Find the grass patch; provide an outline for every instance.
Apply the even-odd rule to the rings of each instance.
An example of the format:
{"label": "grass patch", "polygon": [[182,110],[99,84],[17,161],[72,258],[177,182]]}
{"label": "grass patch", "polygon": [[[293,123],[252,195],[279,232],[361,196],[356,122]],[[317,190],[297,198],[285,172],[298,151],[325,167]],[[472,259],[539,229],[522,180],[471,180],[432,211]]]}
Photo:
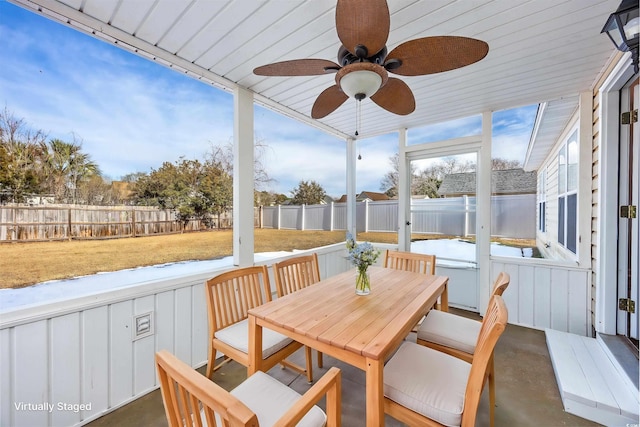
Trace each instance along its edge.
{"label": "grass patch", "polygon": [[[232,230],[223,230],[156,236],[102,240],[82,240],[0,244],[0,288],[19,288],[50,280],[64,279],[92,274],[180,261],[201,260],[209,260],[232,255]],[[256,252],[288,251],[314,248],[345,241],[345,231],[312,231],[256,229],[254,247]],[[370,242],[397,244],[397,233],[373,233],[358,233],[357,240]],[[412,235],[413,240],[422,240],[428,238],[445,238],[449,236],[437,235],[431,236],[419,235]],[[514,246],[521,244],[525,247],[535,247],[535,241],[502,243]]]}
{"label": "grass patch", "polygon": [[[232,255],[232,230],[224,230],[168,235],[104,240],[82,240],[0,244],[0,264],[1,278],[0,288],[18,288],[50,280],[69,278],[98,273],[179,261],[200,260],[209,260]],[[299,249],[307,249],[344,241],[345,232],[281,230],[255,229],[255,252],[262,252]]]}

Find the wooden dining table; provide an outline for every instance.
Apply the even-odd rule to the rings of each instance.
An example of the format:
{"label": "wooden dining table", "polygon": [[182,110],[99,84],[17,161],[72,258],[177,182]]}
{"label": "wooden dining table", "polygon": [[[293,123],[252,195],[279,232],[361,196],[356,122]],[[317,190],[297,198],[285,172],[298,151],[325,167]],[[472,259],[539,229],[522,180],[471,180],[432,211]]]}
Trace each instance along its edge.
{"label": "wooden dining table", "polygon": [[363,370],[366,374],[366,425],[372,427],[384,426],[383,387],[383,369],[385,360],[394,352],[416,324],[440,298],[440,306],[444,311],[448,309],[447,277],[430,275],[378,267],[370,267],[371,293],[366,296],[355,295],[356,268],[331,277],[301,290],[249,310],[249,375],[263,369],[262,364],[262,328],[267,328],[283,334],[303,344]]}

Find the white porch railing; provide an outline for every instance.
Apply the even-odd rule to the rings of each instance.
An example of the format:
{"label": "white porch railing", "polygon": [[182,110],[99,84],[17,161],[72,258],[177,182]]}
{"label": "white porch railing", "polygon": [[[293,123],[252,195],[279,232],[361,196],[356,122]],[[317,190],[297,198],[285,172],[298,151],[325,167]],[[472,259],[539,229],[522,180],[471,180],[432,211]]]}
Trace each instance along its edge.
{"label": "white porch railing", "polygon": [[546,328],[573,333],[584,336],[592,336],[591,308],[591,270],[544,259],[523,258],[491,257],[491,278],[497,277],[498,272],[505,271],[511,275],[510,285],[503,295],[509,311],[509,323],[542,330]]}
{"label": "white porch railing", "polygon": [[[226,267],[192,275],[158,280],[94,295],[17,309],[0,314],[0,425],[15,426],[66,426],[83,425],[153,390],[158,387],[153,360],[154,352],[166,348],[195,367],[205,365],[207,358],[207,318],[203,282],[230,267]],[[505,294],[511,323],[542,329],[546,327],[583,334],[591,333],[588,309],[589,270],[554,265],[543,260],[497,258],[492,260],[492,277],[502,268],[511,274],[512,284]],[[475,271],[443,267],[438,267],[438,274],[450,275],[450,304],[474,310],[477,306],[478,294]],[[328,277],[351,268],[343,243],[317,248],[322,277]],[[134,317],[151,312],[153,332],[136,339]],[[395,245],[376,245],[384,249]],[[265,262],[272,265],[278,258]]]}
{"label": "white porch railing", "polygon": [[[203,284],[205,280],[227,269],[223,268],[200,274],[143,283],[136,286],[68,300],[17,309],[0,315],[0,426],[65,426],[82,425],[157,388],[158,386],[153,360],[155,352],[166,348],[195,367],[205,364],[207,359],[207,318]],[[328,277],[349,268],[343,243],[317,249],[322,277]],[[136,339],[134,317],[150,312],[153,323],[153,334]],[[280,259],[271,259],[270,264]]]}

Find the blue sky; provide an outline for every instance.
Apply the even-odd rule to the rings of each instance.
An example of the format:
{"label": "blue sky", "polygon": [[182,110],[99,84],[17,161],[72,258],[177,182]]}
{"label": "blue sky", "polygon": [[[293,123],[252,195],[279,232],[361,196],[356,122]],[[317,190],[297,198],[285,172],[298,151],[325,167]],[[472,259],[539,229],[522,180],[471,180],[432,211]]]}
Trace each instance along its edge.
{"label": "blue sky", "polygon": [[[80,140],[83,148],[100,167],[104,175],[114,180],[132,172],[149,172],[167,161],[173,162],[183,156],[189,159],[203,158],[212,145],[224,145],[233,139],[233,102],[232,95],[14,5],[0,0],[0,104],[35,129],[41,129],[51,137],[67,141]],[[314,180],[323,186],[330,196],[339,196],[345,192],[346,168],[344,141],[260,107],[255,108],[255,135],[268,147],[263,154],[263,164],[275,182],[262,189],[290,195],[291,190],[302,180]],[[493,114],[493,157],[523,160],[537,108],[533,105]],[[380,191],[380,183],[385,173],[391,170],[389,159],[397,150],[397,133],[358,141],[358,149],[364,160],[357,162],[357,191]],[[409,143],[420,143],[480,133],[480,117],[472,117],[409,131]]]}

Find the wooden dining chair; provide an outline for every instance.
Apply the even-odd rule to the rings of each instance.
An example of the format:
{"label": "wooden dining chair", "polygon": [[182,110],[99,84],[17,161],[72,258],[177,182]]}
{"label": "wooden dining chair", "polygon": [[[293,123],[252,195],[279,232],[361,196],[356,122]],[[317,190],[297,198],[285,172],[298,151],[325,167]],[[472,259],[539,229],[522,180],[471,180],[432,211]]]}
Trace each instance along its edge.
{"label": "wooden dining chair", "polygon": [[[320,281],[319,265],[316,252],[312,254],[290,258],[274,264],[273,269],[277,294],[279,298],[314,284]],[[305,349],[307,376],[310,383],[313,379],[312,370],[312,353],[311,348],[307,346]],[[323,367],[323,357],[321,352],[317,352],[317,361],[319,369]]]}
{"label": "wooden dining chair", "polygon": [[383,265],[385,268],[389,268],[425,274],[435,275],[436,256],[424,254],[400,251],[396,251],[386,250],[385,253]]}
{"label": "wooden dining chair", "polygon": [[495,295],[491,299],[479,333],[475,354],[471,363],[465,361],[451,355],[406,340],[384,368],[384,411],[389,415],[408,425],[451,426],[474,427],[475,420],[482,391],[487,378],[489,364],[493,359],[493,352],[498,339],[506,328],[508,314],[506,306],[501,296]]}
{"label": "wooden dining chair", "polygon": [[[291,426],[302,425],[312,427],[336,427],[341,425],[341,371],[337,368],[333,367],[305,393],[301,395],[264,372],[258,371],[232,390],[228,392],[164,349],[157,353],[155,357],[163,402],[169,427],[216,426],[234,427],[251,426]],[[326,413],[316,405],[318,401],[326,396]]]}
{"label": "wooden dining chair", "polygon": [[[205,284],[206,295],[208,310],[209,340],[208,363],[205,376],[211,378],[212,373],[230,360],[234,360],[244,366],[249,366],[248,346],[249,341],[248,311],[271,300],[271,292],[267,266],[255,266],[232,270],[218,275],[208,280]],[[267,371],[277,364],[281,363],[303,374],[305,369],[284,360],[303,345],[280,333],[264,328],[263,333],[263,365]],[[214,366],[216,350],[224,354],[224,360],[218,366]]]}
{"label": "wooden dining chair", "polygon": [[[450,313],[431,310],[419,327],[417,333],[417,343],[451,355],[470,363],[473,361],[478,339],[482,325],[479,321]],[[488,372],[488,378],[490,397],[490,421],[492,427],[494,423],[495,391],[495,370],[492,356],[489,363]],[[501,296],[510,284],[510,275],[502,271],[495,280],[491,296],[497,295]]]}

